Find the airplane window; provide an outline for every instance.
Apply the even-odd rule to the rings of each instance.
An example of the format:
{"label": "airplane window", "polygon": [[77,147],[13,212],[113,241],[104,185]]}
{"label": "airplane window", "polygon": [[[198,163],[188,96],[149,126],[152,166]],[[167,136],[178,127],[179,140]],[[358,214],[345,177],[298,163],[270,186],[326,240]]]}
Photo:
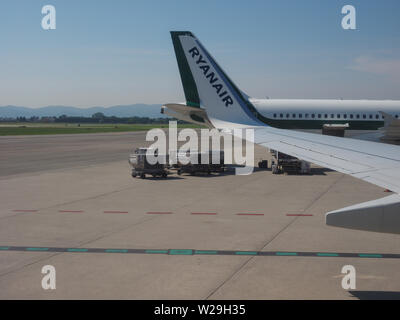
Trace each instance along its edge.
{"label": "airplane window", "polygon": [[396,113],[395,118],[398,118],[398,115]]}
{"label": "airplane window", "polygon": [[324,118],[328,118],[328,115],[326,114],[324,114]]}
{"label": "airplane window", "polygon": [[321,114],[318,114],[318,118],[321,118]]}
{"label": "airplane window", "polygon": [[356,118],[359,119],[360,117],[359,113],[358,115],[357,113]]}
{"label": "airplane window", "polygon": [[315,118],[315,114],[312,114],[311,117],[314,118]]}
{"label": "airplane window", "polygon": [[296,118],[296,114],[293,114],[293,118]]}
{"label": "airplane window", "polygon": [[366,119],[366,115],[364,113],[363,118],[364,119]]}
{"label": "airplane window", "polygon": [[347,118],[347,114],[344,114],[343,118],[344,116],[345,120]]}
{"label": "airplane window", "polygon": [[331,114],[331,118],[334,118],[334,114]]}
{"label": "airplane window", "polygon": [[283,118],[283,114],[281,112],[280,117],[281,118]]}
{"label": "airplane window", "polygon": [[353,119],[353,114],[350,114],[350,118]]}
{"label": "airplane window", "polygon": [[379,115],[378,114],[374,117],[377,119],[379,119]]}
{"label": "airplane window", "polygon": [[306,118],[308,118],[308,114],[306,112],[305,117]]}
{"label": "airplane window", "polygon": [[299,118],[302,118],[302,114],[299,114]]}
{"label": "airplane window", "polygon": [[369,118],[372,119],[373,118],[372,115],[369,115]]}
{"label": "airplane window", "polygon": [[286,118],[289,118],[290,115],[288,114],[286,114]]}
{"label": "airplane window", "polygon": [[275,119],[277,115],[275,114],[273,114],[273,116]]}
{"label": "airplane window", "polygon": [[337,118],[340,118],[340,114],[337,114]]}

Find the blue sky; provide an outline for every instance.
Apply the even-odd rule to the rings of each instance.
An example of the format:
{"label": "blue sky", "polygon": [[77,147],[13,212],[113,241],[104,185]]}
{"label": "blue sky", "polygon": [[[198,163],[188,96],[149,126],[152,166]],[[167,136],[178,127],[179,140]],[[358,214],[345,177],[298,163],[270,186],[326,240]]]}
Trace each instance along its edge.
{"label": "blue sky", "polygon": [[[169,30],[190,30],[195,34],[239,87],[252,97],[296,98],[400,99],[400,1],[396,0],[302,0],[259,0],[213,0],[192,1],[188,0],[149,1],[49,0],[3,0],[0,4],[0,67],[0,105],[20,105],[36,107],[51,105],[71,105],[83,107],[139,103],[165,103],[185,100],[169,34]],[[348,3],[355,6],[357,14],[357,30],[342,30],[341,25],[341,8]],[[57,30],[44,31],[41,27],[41,9],[46,3],[56,7]]]}

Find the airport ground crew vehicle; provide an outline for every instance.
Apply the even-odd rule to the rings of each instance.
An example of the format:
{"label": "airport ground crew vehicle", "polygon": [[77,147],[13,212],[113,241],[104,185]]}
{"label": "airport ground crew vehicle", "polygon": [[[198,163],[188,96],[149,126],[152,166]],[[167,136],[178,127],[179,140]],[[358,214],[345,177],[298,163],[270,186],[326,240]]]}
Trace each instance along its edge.
{"label": "airport ground crew vehicle", "polygon": [[349,124],[324,124],[322,130],[322,134],[327,135],[333,136],[344,137],[345,135],[345,130],[349,128]]}
{"label": "airport ground crew vehicle", "polygon": [[173,167],[177,170],[177,174],[180,175],[183,173],[188,173],[192,175],[199,173],[205,173],[210,174],[214,172],[221,173],[225,171],[224,155],[223,151],[217,150],[219,151],[209,151],[208,158],[208,162],[201,161],[206,157],[206,153],[196,152],[177,153],[177,163]]}
{"label": "airport ground crew vehicle", "polygon": [[153,154],[157,155],[160,161],[155,164],[149,163],[147,155],[148,148],[137,148],[134,153],[129,156],[129,162],[132,167],[132,171],[131,173],[132,177],[139,177],[143,179],[146,179],[146,174],[150,175],[154,177],[159,177],[166,178],[169,173],[168,168],[168,155],[158,155],[156,150]]}
{"label": "airport ground crew vehicle", "polygon": [[273,159],[271,165],[271,169],[273,174],[288,173],[288,174],[292,173],[297,174],[307,174],[311,171],[309,163],[305,161],[283,153],[279,152],[275,150],[270,150],[271,154],[273,155]]}

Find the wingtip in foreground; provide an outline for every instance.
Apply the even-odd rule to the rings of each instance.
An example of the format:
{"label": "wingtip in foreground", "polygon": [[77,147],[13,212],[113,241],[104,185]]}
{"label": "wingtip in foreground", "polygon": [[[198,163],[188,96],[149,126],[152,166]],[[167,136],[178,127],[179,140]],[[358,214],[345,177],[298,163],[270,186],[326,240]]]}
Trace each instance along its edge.
{"label": "wingtip in foreground", "polygon": [[376,232],[400,234],[400,195],[395,194],[387,197],[354,205],[330,212],[326,214],[326,224],[330,226],[340,227],[344,228]]}

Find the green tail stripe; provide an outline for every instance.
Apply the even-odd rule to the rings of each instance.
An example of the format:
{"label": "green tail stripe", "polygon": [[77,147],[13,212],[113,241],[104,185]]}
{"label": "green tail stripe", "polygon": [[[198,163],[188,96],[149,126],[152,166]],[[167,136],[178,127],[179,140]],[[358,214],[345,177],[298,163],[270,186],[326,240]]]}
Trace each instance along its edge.
{"label": "green tail stripe", "polygon": [[189,106],[196,107],[200,107],[200,100],[196,84],[188,63],[183,49],[178,36],[193,36],[192,33],[185,31],[171,31],[171,35],[176,57],[183,87],[187,104]]}
{"label": "green tail stripe", "polygon": [[70,248],[66,250],[69,252],[87,252],[88,250],[89,249],[74,248]]}

